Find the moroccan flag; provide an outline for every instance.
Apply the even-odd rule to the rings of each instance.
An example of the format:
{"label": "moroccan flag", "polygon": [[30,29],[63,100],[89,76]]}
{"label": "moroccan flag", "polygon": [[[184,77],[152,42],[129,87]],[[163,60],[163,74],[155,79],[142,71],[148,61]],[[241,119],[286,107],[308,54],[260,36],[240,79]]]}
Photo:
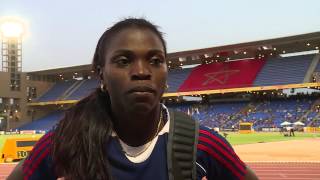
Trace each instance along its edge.
{"label": "moroccan flag", "polygon": [[200,65],[193,69],[189,76],[180,87],[178,90],[180,92],[192,91],[205,90],[222,89],[231,88],[248,87],[252,86],[253,82],[258,74],[265,63],[265,60],[259,60],[255,59],[253,60],[244,60],[228,62],[220,63],[216,63],[205,65]]}

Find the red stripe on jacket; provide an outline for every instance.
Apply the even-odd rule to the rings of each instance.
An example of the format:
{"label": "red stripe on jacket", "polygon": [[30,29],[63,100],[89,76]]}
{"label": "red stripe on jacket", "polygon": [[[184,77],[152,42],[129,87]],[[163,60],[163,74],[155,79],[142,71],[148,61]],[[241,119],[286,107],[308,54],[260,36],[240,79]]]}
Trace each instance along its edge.
{"label": "red stripe on jacket", "polygon": [[204,145],[200,144],[198,144],[197,147],[199,149],[206,152],[210,155],[215,159],[216,159],[221,162],[224,166],[231,170],[232,174],[234,174],[237,178],[242,180],[243,178],[244,180],[244,175],[240,174],[237,170],[232,167],[232,165],[225,160],[225,159],[215,152],[210,148]]}

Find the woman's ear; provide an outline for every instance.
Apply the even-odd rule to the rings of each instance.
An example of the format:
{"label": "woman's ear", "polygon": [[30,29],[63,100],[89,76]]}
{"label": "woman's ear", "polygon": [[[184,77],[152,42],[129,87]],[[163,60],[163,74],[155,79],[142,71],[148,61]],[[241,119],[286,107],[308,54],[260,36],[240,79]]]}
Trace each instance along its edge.
{"label": "woman's ear", "polygon": [[103,68],[100,67],[102,66],[97,66],[97,71],[99,72],[97,72],[99,77],[100,83],[100,87],[102,92],[106,92],[107,90],[107,86],[105,82],[104,83]]}
{"label": "woman's ear", "polygon": [[102,79],[103,81],[103,68],[102,70],[101,66],[97,66],[98,75],[101,81]]}

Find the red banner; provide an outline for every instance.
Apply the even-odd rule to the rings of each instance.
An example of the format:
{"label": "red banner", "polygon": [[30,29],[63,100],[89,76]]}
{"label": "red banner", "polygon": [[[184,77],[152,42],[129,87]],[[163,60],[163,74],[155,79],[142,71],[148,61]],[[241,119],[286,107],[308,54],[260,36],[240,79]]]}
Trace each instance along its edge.
{"label": "red banner", "polygon": [[180,92],[193,91],[205,90],[222,89],[231,88],[248,87],[252,86],[253,82],[263,66],[266,60],[259,60],[255,59],[253,60],[245,60],[228,62],[220,63],[216,63],[205,65],[201,65],[193,69],[189,76],[180,87],[178,91]]}

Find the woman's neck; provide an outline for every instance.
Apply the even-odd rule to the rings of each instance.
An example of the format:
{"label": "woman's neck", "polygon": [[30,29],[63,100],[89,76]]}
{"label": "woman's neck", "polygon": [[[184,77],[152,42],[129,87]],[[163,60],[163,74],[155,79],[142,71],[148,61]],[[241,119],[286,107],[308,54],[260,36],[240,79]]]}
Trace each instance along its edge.
{"label": "woman's neck", "polygon": [[164,122],[161,122],[160,114],[161,112],[161,105],[159,104],[153,109],[149,112],[138,113],[133,111],[131,112],[127,112],[122,110],[119,112],[114,111],[113,121],[115,131],[120,139],[127,144],[131,146],[140,146],[147,143],[153,139],[164,124]]}

